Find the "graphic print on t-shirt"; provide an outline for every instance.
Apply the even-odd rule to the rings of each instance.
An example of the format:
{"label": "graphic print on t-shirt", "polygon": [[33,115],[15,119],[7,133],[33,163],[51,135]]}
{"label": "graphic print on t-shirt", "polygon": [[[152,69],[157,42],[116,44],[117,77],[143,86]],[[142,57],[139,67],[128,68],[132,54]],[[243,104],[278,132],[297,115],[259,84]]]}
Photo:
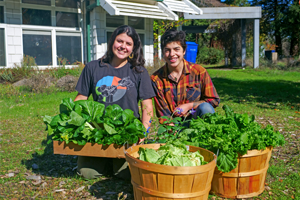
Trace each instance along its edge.
{"label": "graphic print on t-shirt", "polygon": [[96,94],[97,94],[99,98],[98,99],[99,102],[103,102],[112,103],[117,101],[123,97],[129,88],[134,86],[134,84],[131,80],[129,76],[121,79],[115,76],[105,76],[97,82],[96,87]]}

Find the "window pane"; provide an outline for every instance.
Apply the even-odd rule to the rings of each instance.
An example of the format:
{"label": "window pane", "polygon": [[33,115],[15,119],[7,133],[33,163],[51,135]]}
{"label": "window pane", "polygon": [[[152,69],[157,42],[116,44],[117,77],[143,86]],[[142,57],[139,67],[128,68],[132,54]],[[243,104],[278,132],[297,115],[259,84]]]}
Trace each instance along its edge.
{"label": "window pane", "polygon": [[[49,32],[44,32],[45,35],[27,34],[28,33],[24,34],[23,32],[23,51],[24,55],[28,55],[34,57],[37,65],[52,65],[52,50],[51,37],[51,33]],[[38,33],[42,33],[40,30]]]}
{"label": "window pane", "polygon": [[79,8],[80,6],[80,0],[55,0],[55,6],[58,7],[62,7],[75,8]]}
{"label": "window pane", "polygon": [[51,0],[22,0],[22,3],[36,4],[41,5],[47,5],[51,6]]}
{"label": "window pane", "polygon": [[[144,43],[145,45],[144,38],[145,40],[144,34],[139,34],[139,35],[141,42],[143,50],[144,51]],[[144,53],[145,53],[146,52],[144,52]]]}
{"label": "window pane", "polygon": [[144,34],[138,34],[140,38],[142,44],[143,46],[145,42],[144,41]]}
{"label": "window pane", "polygon": [[110,37],[111,39],[112,33],[112,32],[107,32],[107,42],[108,44]]}
{"label": "window pane", "polygon": [[6,58],[5,46],[5,42],[4,37],[5,39],[5,34],[3,33],[5,33],[3,28],[0,28],[0,66],[5,66]]}
{"label": "window pane", "polygon": [[106,27],[113,27],[115,28],[119,26],[124,25],[124,16],[112,16],[107,13],[106,14]]}
{"label": "window pane", "polygon": [[64,58],[68,59],[68,60],[66,64],[71,64],[77,61],[78,61],[82,62],[81,57],[81,37],[79,36],[69,36],[59,35],[59,33],[56,37],[57,52],[57,56],[60,58]]}
{"label": "window pane", "polygon": [[129,15],[128,20],[128,25],[131,26],[136,29],[144,29],[144,18],[136,17],[130,17]]}
{"label": "window pane", "polygon": [[51,25],[51,11],[45,10],[41,10],[31,9],[23,8],[22,11],[22,16],[23,24],[38,25],[52,26]]}
{"label": "window pane", "polygon": [[78,14],[76,13],[59,12],[56,12],[56,26],[65,27],[79,27],[78,16]]}
{"label": "window pane", "polygon": [[0,23],[4,23],[4,7],[2,6],[0,6]]}

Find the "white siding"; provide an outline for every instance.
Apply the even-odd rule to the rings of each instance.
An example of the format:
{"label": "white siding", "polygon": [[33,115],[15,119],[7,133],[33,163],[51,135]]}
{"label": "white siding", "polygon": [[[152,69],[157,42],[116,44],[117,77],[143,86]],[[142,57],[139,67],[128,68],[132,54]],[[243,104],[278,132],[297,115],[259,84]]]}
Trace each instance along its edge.
{"label": "white siding", "polygon": [[7,1],[4,2],[5,9],[4,12],[6,21],[4,22],[7,24],[5,29],[6,39],[7,37],[6,43],[7,59],[6,57],[7,62],[7,66],[12,67],[16,64],[20,64],[21,60],[23,56],[22,42],[21,37],[22,39],[22,30],[20,26],[18,25],[22,23],[20,8],[20,1],[18,0],[10,0],[9,2]]}
{"label": "white siding", "polygon": [[[96,7],[91,13],[90,19],[91,25],[91,60],[93,60],[101,58],[105,53],[107,49],[107,41],[108,43],[106,36],[107,31],[113,31],[113,29],[109,28],[106,27],[106,11],[101,7]],[[147,63],[153,63],[154,54],[153,45],[153,19],[147,18],[145,18],[145,30],[137,30],[138,33],[141,33],[145,35],[145,41],[146,42],[142,41],[144,45],[144,53],[145,59]],[[125,22],[128,21],[125,18]]]}
{"label": "white siding", "polygon": [[[69,8],[58,8],[54,6],[42,6],[35,4],[22,4],[20,0],[5,0],[0,2],[0,6],[4,6],[4,23],[0,23],[0,28],[4,28],[5,32],[5,36],[6,64],[7,67],[14,67],[16,63],[19,66],[23,57],[23,30],[30,30],[38,32],[41,31],[47,31],[52,32],[52,41],[55,45],[52,45],[52,54],[56,55],[55,32],[56,31],[71,32],[69,33],[76,32],[82,32],[78,28],[47,26],[23,25],[22,22],[22,7],[28,7],[34,9],[38,9],[41,7],[46,10],[52,11],[52,25],[55,25],[56,20],[55,15],[55,11],[70,12],[77,13],[78,11],[77,9]],[[52,60],[53,66],[57,66],[56,62],[56,58],[57,57],[53,56]],[[52,0],[52,5],[54,2]]]}

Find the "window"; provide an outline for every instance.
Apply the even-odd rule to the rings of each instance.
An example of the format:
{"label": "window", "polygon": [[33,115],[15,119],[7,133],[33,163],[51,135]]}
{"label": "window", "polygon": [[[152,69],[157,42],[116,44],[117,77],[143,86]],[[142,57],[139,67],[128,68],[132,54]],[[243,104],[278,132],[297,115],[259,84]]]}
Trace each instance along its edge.
{"label": "window", "polygon": [[[81,50],[82,52],[81,45],[81,37],[80,33],[71,33],[57,32],[56,35],[56,41],[57,53],[57,57],[61,58],[65,58],[68,60],[66,64],[71,64],[77,61],[82,61],[81,56]],[[59,64],[61,63],[56,62]]]}
{"label": "window", "polygon": [[124,25],[124,16],[112,16],[107,13],[106,14],[106,27],[111,27],[115,28],[119,26]]}
{"label": "window", "polygon": [[0,6],[0,23],[4,23],[4,7],[2,6]]}
{"label": "window", "polygon": [[78,14],[76,13],[59,12],[56,12],[56,26],[63,27],[79,27],[78,16]]}
{"label": "window", "polygon": [[75,8],[79,8],[80,6],[80,0],[55,0],[55,6],[58,7],[62,7]]}
{"label": "window", "polygon": [[112,35],[112,32],[107,32],[107,45]]}
{"label": "window", "polygon": [[142,48],[143,47],[145,42],[144,43],[145,36],[144,38],[144,34],[139,34],[140,40],[142,44]]}
{"label": "window", "polygon": [[28,55],[34,57],[37,65],[51,65],[52,63],[52,49],[51,36],[51,32],[45,31],[29,31],[23,30],[23,51],[24,55]]}
{"label": "window", "polygon": [[5,66],[6,58],[5,43],[5,33],[3,28],[0,28],[0,66]]}
{"label": "window", "polygon": [[52,26],[51,25],[51,11],[45,10],[41,10],[31,9],[23,8],[22,11],[22,16],[23,24],[36,25]]}
{"label": "window", "polygon": [[22,0],[22,3],[36,4],[41,5],[46,5],[51,6],[51,0]]}
{"label": "window", "polygon": [[144,29],[144,23],[145,25],[144,21],[144,18],[136,17],[130,17],[129,15],[128,20],[128,25],[136,29]]}

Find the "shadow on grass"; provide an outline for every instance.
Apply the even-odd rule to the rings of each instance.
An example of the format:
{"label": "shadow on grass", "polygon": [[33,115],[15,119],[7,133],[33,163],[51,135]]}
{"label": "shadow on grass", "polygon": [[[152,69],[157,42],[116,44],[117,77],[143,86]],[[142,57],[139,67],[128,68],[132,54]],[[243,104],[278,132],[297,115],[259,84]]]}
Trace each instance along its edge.
{"label": "shadow on grass", "polygon": [[132,200],[134,199],[133,190],[132,184],[128,181],[114,177],[110,177],[112,178],[105,178],[100,180],[96,182],[89,188],[89,192],[95,197],[98,199],[114,199],[114,200],[118,199],[118,195],[122,192],[124,194],[120,196],[122,197],[125,195],[127,196],[126,200]]}
{"label": "shadow on grass", "polygon": [[33,153],[32,155],[33,159],[24,159],[20,162],[24,165],[25,165],[28,170],[32,170],[33,173],[38,174],[45,176],[58,177],[79,177],[76,172],[77,160],[77,156],[61,155],[59,155],[53,154],[53,143],[47,144],[48,139],[50,139],[49,136],[48,138],[42,141],[42,144],[45,148],[43,152],[44,153],[38,154],[40,153]]}
{"label": "shadow on grass", "polygon": [[212,77],[212,80],[222,101],[228,101],[230,100],[236,103],[245,102],[255,102],[265,104],[273,105],[277,103],[288,105],[292,105],[300,109],[299,105],[300,101],[300,84],[296,85],[295,82],[289,81],[279,80],[273,81],[264,80],[266,81],[256,80],[249,80],[239,81],[226,78]]}

